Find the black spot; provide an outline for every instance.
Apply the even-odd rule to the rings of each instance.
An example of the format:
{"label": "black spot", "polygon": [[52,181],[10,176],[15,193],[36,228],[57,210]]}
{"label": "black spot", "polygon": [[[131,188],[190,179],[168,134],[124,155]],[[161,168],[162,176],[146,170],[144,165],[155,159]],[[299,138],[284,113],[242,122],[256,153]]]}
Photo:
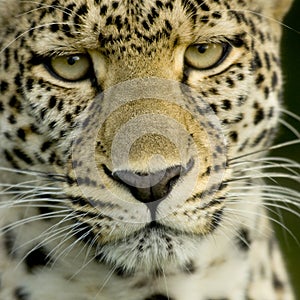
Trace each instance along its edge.
{"label": "black spot", "polygon": [[8,118],[9,123],[12,124],[16,124],[17,122],[16,117],[14,115],[10,115]]}
{"label": "black spot", "polygon": [[264,54],[265,58],[266,66],[269,71],[271,67],[270,57],[269,54],[265,52]]}
{"label": "black spot", "polygon": [[148,21],[143,21],[142,24],[145,30],[146,29],[148,32],[150,29],[150,28],[147,22]]}
{"label": "black spot", "polygon": [[260,108],[256,111],[254,119],[254,124],[256,125],[260,123],[264,118],[265,114],[264,115],[264,110],[261,108]]}
{"label": "black spot", "polygon": [[270,107],[268,114],[267,118],[268,117],[270,120],[274,115],[274,107]]}
{"label": "black spot", "polygon": [[223,16],[222,15],[221,13],[216,11],[217,12],[215,12],[211,15],[214,17],[212,18],[219,19]]}
{"label": "black spot", "polygon": [[241,250],[245,251],[249,250],[250,244],[251,246],[251,242],[250,235],[248,229],[244,228],[242,228],[238,233],[237,237],[237,241],[238,245]]}
{"label": "black spot", "polygon": [[220,154],[224,153],[223,152],[223,151],[222,147],[218,146],[216,146],[215,150]]}
{"label": "black spot", "polygon": [[31,273],[36,269],[34,268],[46,266],[50,266],[52,262],[52,259],[48,254],[45,248],[43,247],[39,247],[37,248],[35,250],[35,248],[31,251],[29,252],[25,259],[25,263],[27,267],[28,272]]}
{"label": "black spot", "polygon": [[182,4],[186,10],[188,14],[189,15],[193,18],[194,22],[197,15],[197,6],[196,8],[195,4],[190,1],[186,0],[182,0]]}
{"label": "black spot", "polygon": [[107,5],[103,5],[100,9],[100,15],[102,16],[106,15],[108,9]]}
{"label": "black spot", "polygon": [[184,269],[183,269],[185,273],[190,274],[194,274],[196,271],[196,267],[193,261],[190,261],[184,265]]}
{"label": "black spot", "polygon": [[155,294],[151,296],[150,296],[144,299],[147,300],[174,300],[176,299],[172,298],[166,296],[162,294]]}
{"label": "black spot", "polygon": [[227,77],[226,80],[227,85],[231,88],[235,86],[234,82],[231,78]]}
{"label": "black spot", "polygon": [[88,13],[88,9],[86,4],[82,4],[77,11],[76,14],[78,16],[86,15]]}
{"label": "black spot", "polygon": [[256,82],[255,82],[257,86],[260,86],[265,79],[264,75],[260,74],[259,73],[256,79]]}
{"label": "black spot", "polygon": [[277,273],[273,273],[272,280],[273,286],[277,291],[279,290],[283,290],[284,288],[284,283],[280,280],[276,274]]}
{"label": "black spot", "polygon": [[19,128],[17,131],[17,135],[22,141],[26,141],[26,134],[24,130],[25,129]]}
{"label": "black spot", "polygon": [[200,19],[201,22],[205,24],[209,22],[209,17],[207,16],[202,16]]}
{"label": "black spot", "polygon": [[67,37],[74,38],[74,36],[71,32],[71,29],[69,25],[65,24],[63,24],[62,27],[61,33],[62,31]]}
{"label": "black spot", "polygon": [[58,111],[62,111],[64,106],[64,103],[61,99],[57,107]]}
{"label": "black spot", "polygon": [[3,93],[7,91],[8,87],[8,82],[4,81],[1,81],[0,84],[0,93]]}
{"label": "black spot", "polygon": [[52,121],[48,126],[50,129],[54,129],[55,128],[57,124],[56,121]]}
{"label": "black spot", "polygon": [[262,131],[255,139],[251,146],[252,147],[254,147],[258,145],[266,136],[268,132],[269,131],[265,129],[265,130]]}
{"label": "black spot", "polygon": [[106,20],[106,26],[107,26],[111,25],[113,20],[112,17],[113,16],[109,16]]}
{"label": "black spot", "polygon": [[214,231],[219,225],[222,220],[223,213],[223,209],[221,209],[217,210],[217,211],[213,213],[211,221],[211,231]]}
{"label": "black spot", "polygon": [[30,298],[30,294],[26,291],[24,287],[17,287],[14,291],[14,298],[17,300],[29,300]]}
{"label": "black spot", "polygon": [[8,228],[8,229],[3,232],[3,240],[5,248],[7,255],[13,258],[15,255],[14,250],[15,242],[16,238],[15,235],[12,230]]}
{"label": "black spot", "polygon": [[55,32],[59,31],[59,29],[60,29],[58,24],[51,24],[50,27],[50,31],[54,33],[57,33]]}
{"label": "black spot", "polygon": [[173,10],[174,6],[172,2],[173,1],[170,1],[166,3],[165,6],[165,7],[171,11]]}
{"label": "black spot", "polygon": [[13,151],[16,156],[24,162],[28,164],[28,165],[32,165],[33,164],[33,160],[25,153],[21,150],[17,148],[14,148]]}
{"label": "black spot", "polygon": [[245,77],[244,74],[241,73],[237,75],[237,80],[241,81],[244,80]]}
{"label": "black spot", "polygon": [[20,87],[22,85],[21,80],[21,76],[19,73],[15,76],[14,81],[15,85],[18,87]]}
{"label": "black spot", "polygon": [[163,5],[162,1],[158,0],[155,2],[155,3],[157,7],[161,9],[163,6]]}
{"label": "black spot", "polygon": [[14,159],[13,155],[9,152],[6,150],[4,150],[3,153],[5,158],[14,168],[18,169],[19,167],[15,160]]}
{"label": "black spot", "polygon": [[242,106],[244,103],[245,105],[245,103],[248,99],[248,97],[243,95],[240,95],[237,100],[238,100],[238,106]]}
{"label": "black spot", "polygon": [[265,87],[264,90],[265,99],[268,99],[270,92],[270,91],[269,87]]}
{"label": "black spot", "polygon": [[[122,19],[120,15],[118,15],[117,17],[116,15],[115,21],[116,22],[114,22],[117,27],[118,31],[119,31],[121,30],[123,26]],[[125,51],[124,49],[123,53]]]}
{"label": "black spot", "polygon": [[219,91],[215,88],[211,88],[210,90],[209,88],[209,92],[213,94],[214,95],[219,95]]}
{"label": "black spot", "polygon": [[9,102],[9,106],[16,109],[16,110],[20,112],[22,110],[22,106],[20,101],[19,101],[15,95],[14,95],[10,98]]}
{"label": "black spot", "polygon": [[215,113],[219,112],[218,111],[217,106],[214,104],[210,104],[210,106],[214,112]]}
{"label": "black spot", "polygon": [[235,131],[231,131],[229,134],[230,139],[234,142],[237,142],[238,138],[238,133]]}
{"label": "black spot", "polygon": [[249,139],[246,139],[242,144],[238,150],[240,152],[244,151],[244,150],[248,144],[249,143]]}
{"label": "black spot", "polygon": [[49,4],[48,11],[49,13],[53,13],[55,11],[56,7],[58,7],[60,3],[59,2],[58,0],[54,0],[54,2],[53,0],[50,6]]}
{"label": "black spot", "polygon": [[41,151],[44,152],[48,150],[52,144],[52,142],[48,141],[47,141],[43,143],[41,147]]}
{"label": "black spot", "polygon": [[32,78],[28,78],[26,82],[26,87],[27,91],[31,91],[33,89],[33,85],[34,81]]}
{"label": "black spot", "polygon": [[223,108],[226,110],[230,110],[232,107],[230,100],[226,99],[224,100],[223,101]]}
{"label": "black spot", "polygon": [[71,13],[76,6],[74,3],[72,4],[70,4],[66,7],[65,8],[63,12],[63,21],[65,22],[69,20]]}
{"label": "black spot", "polygon": [[119,5],[119,3],[117,2],[113,2],[112,5],[113,9],[117,9]]}
{"label": "black spot", "polygon": [[65,116],[65,120],[68,124],[69,123],[72,121],[72,115],[69,113],[68,112]]}
{"label": "black spot", "polygon": [[196,0],[197,3],[203,11],[210,11],[210,9],[208,5],[207,6],[206,1],[202,0]]}
{"label": "black spot", "polygon": [[49,101],[48,107],[51,109],[55,107],[57,102],[57,98],[54,96],[52,96]]}
{"label": "black spot", "polygon": [[168,31],[172,31],[173,27],[172,29],[172,26],[168,20],[165,20],[165,25]]}
{"label": "black spot", "polygon": [[276,72],[275,71],[272,75],[272,87],[274,90],[277,85],[278,83],[278,76]]}
{"label": "black spot", "polygon": [[114,272],[117,276],[124,278],[126,278],[130,277],[134,275],[134,273],[124,269],[125,268],[119,267],[117,267]]}
{"label": "black spot", "polygon": [[258,53],[259,52],[255,52],[254,59],[253,58],[252,66],[253,70],[255,70],[261,68],[262,68],[263,65],[260,57]]}

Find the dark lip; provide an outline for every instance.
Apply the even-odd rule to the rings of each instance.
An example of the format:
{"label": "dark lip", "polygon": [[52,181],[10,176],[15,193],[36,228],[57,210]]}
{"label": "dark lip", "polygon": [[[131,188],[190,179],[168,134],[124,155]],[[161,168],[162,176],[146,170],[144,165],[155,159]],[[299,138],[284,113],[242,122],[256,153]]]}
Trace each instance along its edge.
{"label": "dark lip", "polygon": [[170,231],[168,232],[172,231],[171,232],[175,231],[174,229],[165,225],[161,224],[156,221],[152,221],[146,225],[143,229],[140,230],[143,231],[149,231],[147,232],[156,231],[161,231],[165,232]]}
{"label": "dark lip", "polygon": [[130,238],[139,235],[147,236],[147,234],[153,233],[159,235],[169,235],[178,236],[195,237],[195,234],[177,229],[160,223],[157,221],[151,221],[151,222],[147,224],[142,228],[132,233],[125,238],[120,239],[119,242],[125,242]]}

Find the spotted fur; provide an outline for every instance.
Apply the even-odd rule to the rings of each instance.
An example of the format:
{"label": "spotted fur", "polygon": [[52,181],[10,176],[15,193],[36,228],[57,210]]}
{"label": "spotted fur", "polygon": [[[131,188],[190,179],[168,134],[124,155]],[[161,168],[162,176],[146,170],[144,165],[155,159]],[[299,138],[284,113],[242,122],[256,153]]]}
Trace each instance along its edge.
{"label": "spotted fur", "polygon": [[[145,1],[127,0],[52,0],[38,1],[0,0],[0,136],[1,140],[0,261],[0,300],[70,299],[75,300],[109,299],[148,300],[290,300],[294,299],[276,239],[272,231],[267,211],[272,204],[297,203],[297,192],[274,185],[272,193],[263,178],[272,176],[268,169],[280,163],[286,168],[287,177],[293,178],[296,164],[282,158],[266,158],[266,151],[271,149],[281,116],[282,82],[280,59],[281,21],[291,5],[291,0],[149,0]],[[203,62],[200,54],[212,54]]]}

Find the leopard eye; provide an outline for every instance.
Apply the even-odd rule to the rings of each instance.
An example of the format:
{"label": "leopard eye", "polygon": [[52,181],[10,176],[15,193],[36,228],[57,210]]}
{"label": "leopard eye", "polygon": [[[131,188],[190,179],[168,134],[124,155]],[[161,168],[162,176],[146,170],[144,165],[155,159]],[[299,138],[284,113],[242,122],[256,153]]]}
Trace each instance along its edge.
{"label": "leopard eye", "polygon": [[83,54],[77,54],[75,55],[54,57],[50,59],[47,65],[50,70],[53,73],[62,80],[75,82],[76,81],[80,81],[88,78],[91,70],[92,65],[90,59],[87,55]]}
{"label": "leopard eye", "polygon": [[185,63],[189,66],[195,69],[200,70],[207,70],[212,69],[220,65],[228,55],[230,51],[231,47],[228,43],[204,43],[200,44],[190,45],[186,50],[185,55]]}

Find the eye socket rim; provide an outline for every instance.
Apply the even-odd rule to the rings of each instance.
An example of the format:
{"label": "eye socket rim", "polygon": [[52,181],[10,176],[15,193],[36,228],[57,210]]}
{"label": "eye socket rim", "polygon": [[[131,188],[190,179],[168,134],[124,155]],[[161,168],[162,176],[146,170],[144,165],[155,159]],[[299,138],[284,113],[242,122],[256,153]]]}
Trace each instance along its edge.
{"label": "eye socket rim", "polygon": [[[75,53],[73,54],[65,55],[51,56],[47,58],[46,59],[43,64],[46,69],[51,75],[52,76],[57,79],[64,82],[73,83],[85,81],[89,79],[93,78],[94,74],[93,65],[91,58],[87,53]],[[53,59],[59,58],[63,58],[65,57],[67,59],[72,57],[76,57],[77,56],[82,56],[86,57],[89,63],[89,67],[83,76],[78,77],[78,79],[71,79],[65,78],[59,75],[52,65],[53,63]]]}
{"label": "eye socket rim", "polygon": [[[208,43],[202,42],[204,43],[197,43],[189,45],[186,49],[184,55],[184,64],[189,68],[191,68],[197,71],[207,71],[212,70],[218,67],[227,59],[233,48],[230,44],[229,42],[212,42]],[[207,44],[218,44],[222,46],[222,53],[219,60],[218,59],[215,63],[208,67],[204,68],[198,68],[189,63],[185,56],[187,51],[190,47],[201,46],[199,45],[204,45]]]}

